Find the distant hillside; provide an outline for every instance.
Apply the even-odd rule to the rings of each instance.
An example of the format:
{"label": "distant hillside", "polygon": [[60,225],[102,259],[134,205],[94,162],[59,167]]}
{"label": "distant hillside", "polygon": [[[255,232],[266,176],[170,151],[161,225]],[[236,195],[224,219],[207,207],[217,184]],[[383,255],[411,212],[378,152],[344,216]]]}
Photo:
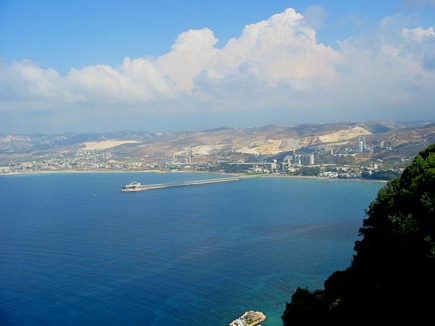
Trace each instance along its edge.
{"label": "distant hillside", "polygon": [[359,123],[351,123],[347,122],[324,124],[309,124],[290,126],[271,125],[255,128],[220,128],[202,131],[180,132],[147,132],[125,131],[109,133],[68,133],[56,135],[37,134],[33,135],[16,135],[6,134],[0,135],[0,161],[52,154],[68,151],[85,150],[109,150],[116,154],[137,157],[149,156],[156,157],[170,157],[187,149],[194,155],[204,156],[213,155],[224,155],[230,152],[257,155],[275,155],[295,150],[313,152],[330,148],[351,147],[356,148],[360,137],[364,137],[367,148],[371,148],[376,155],[382,157],[406,155],[411,156],[416,154],[422,149],[435,142],[435,123],[429,123],[401,124],[383,121],[368,121]]}

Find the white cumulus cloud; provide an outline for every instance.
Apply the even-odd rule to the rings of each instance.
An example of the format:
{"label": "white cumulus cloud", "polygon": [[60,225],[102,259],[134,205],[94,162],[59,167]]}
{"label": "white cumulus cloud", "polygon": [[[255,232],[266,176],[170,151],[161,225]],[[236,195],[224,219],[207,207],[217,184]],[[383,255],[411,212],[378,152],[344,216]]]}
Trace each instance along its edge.
{"label": "white cumulus cloud", "polygon": [[[303,116],[326,120],[355,117],[354,110],[370,119],[396,112],[396,116],[403,114],[406,106],[419,99],[423,111],[427,113],[430,103],[434,102],[435,76],[435,28],[407,28],[401,16],[387,17],[369,34],[339,41],[339,49],[335,50],[317,41],[314,23],[309,24],[303,15],[290,8],[265,20],[245,26],[240,36],[229,40],[221,49],[216,47],[218,40],[210,29],[189,30],[180,34],[169,52],[158,57],[125,58],[117,68],[102,64],[78,69],[71,69],[67,75],[63,76],[53,69],[43,69],[29,60],[0,65],[0,111],[13,109],[24,112],[29,109],[45,107],[50,110],[61,109],[68,110],[68,116],[84,105],[91,111],[93,107],[100,108],[106,105],[114,112],[123,112],[126,107],[131,107],[132,118],[145,116],[152,111],[164,116],[166,109],[172,113],[219,112],[253,111],[262,116],[272,116],[277,112],[288,112],[289,117]],[[324,13],[319,6],[311,9],[312,21],[316,16],[319,22]]]}
{"label": "white cumulus cloud", "polygon": [[419,27],[417,28],[410,29],[404,28],[402,32],[402,33],[404,37],[417,42],[423,42],[426,40],[431,39],[435,39],[435,29],[432,27],[426,29]]}
{"label": "white cumulus cloud", "polygon": [[222,50],[217,61],[212,64],[208,69],[213,76],[224,76],[237,70],[240,65],[247,62],[257,62],[263,70],[264,78],[270,83],[274,83],[282,79],[288,79],[307,80],[321,76],[329,77],[334,74],[334,62],[339,56],[334,50],[316,42],[316,31],[306,24],[303,16],[292,9],[287,9],[284,13],[273,15],[269,20],[246,26],[240,38],[230,40]]}

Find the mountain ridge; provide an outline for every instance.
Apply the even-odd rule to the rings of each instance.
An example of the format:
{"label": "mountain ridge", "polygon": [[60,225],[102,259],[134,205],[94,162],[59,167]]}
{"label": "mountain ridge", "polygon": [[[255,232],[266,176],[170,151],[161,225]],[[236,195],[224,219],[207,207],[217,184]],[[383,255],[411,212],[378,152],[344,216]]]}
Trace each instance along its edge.
{"label": "mountain ridge", "polygon": [[268,125],[260,127],[242,128],[231,128],[223,127],[200,131],[161,132],[143,131],[121,131],[105,133],[77,133],[73,132],[53,135],[43,134],[24,135],[20,134],[0,134],[0,159],[4,160],[52,154],[67,151],[86,150],[90,151],[109,150],[119,154],[135,157],[151,156],[156,157],[169,157],[189,150],[193,155],[200,156],[220,155],[231,152],[249,155],[266,155],[270,156],[293,151],[315,151],[322,149],[358,146],[359,139],[363,138],[366,146],[379,153],[385,149],[395,153],[402,152],[412,156],[428,144],[435,142],[435,122],[401,123],[377,120],[361,122],[343,122],[323,124],[303,124],[290,126]]}

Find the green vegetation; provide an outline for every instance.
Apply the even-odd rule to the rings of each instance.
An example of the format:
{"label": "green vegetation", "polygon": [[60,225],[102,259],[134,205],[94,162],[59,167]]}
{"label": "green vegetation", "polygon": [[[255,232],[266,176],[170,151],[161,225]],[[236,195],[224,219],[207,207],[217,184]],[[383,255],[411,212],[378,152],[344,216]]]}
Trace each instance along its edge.
{"label": "green vegetation", "polygon": [[321,299],[321,294],[312,293],[307,290],[309,289],[303,289],[299,287],[292,296],[292,300],[291,304],[288,304],[286,309],[282,317],[284,322],[289,322],[289,325],[315,325],[315,323],[319,323],[324,324],[325,319],[327,316],[327,312],[326,308]]}
{"label": "green vegetation", "polygon": [[379,170],[381,171],[375,171],[371,173],[367,172],[362,172],[361,177],[361,178],[365,179],[376,180],[392,180],[396,178],[400,177],[400,172],[390,170],[386,171],[385,171]]}
{"label": "green vegetation", "polygon": [[294,174],[298,175],[307,176],[318,176],[321,171],[319,167],[305,167],[305,166],[301,168]]}
{"label": "green vegetation", "polygon": [[208,170],[210,172],[216,172],[235,173],[246,173],[248,168],[250,168],[245,165],[234,164],[226,163],[219,163],[218,165],[209,167]]}
{"label": "green vegetation", "polygon": [[292,297],[292,302],[287,304],[282,319],[285,325],[308,325],[314,316],[321,316],[323,323],[330,322],[337,324],[362,324],[376,321],[392,323],[408,321],[412,324],[423,324],[423,321],[432,319],[432,310],[435,304],[435,145],[432,145],[417,155],[411,164],[404,171],[400,177],[388,182],[378,193],[377,197],[370,205],[366,213],[367,217],[359,231],[362,239],[355,243],[355,253],[351,265],[346,270],[333,273],[324,283],[325,288],[321,295],[298,289]]}

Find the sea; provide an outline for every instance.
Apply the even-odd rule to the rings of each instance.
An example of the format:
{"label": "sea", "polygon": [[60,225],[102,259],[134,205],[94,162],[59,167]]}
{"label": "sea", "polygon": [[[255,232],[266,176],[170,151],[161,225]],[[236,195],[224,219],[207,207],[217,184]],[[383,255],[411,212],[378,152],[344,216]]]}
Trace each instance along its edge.
{"label": "sea", "polygon": [[182,326],[227,325],[248,310],[262,311],[268,317],[263,326],[282,325],[281,316],[294,291],[299,287],[311,290],[321,289],[326,278],[335,271],[348,268],[354,253],[353,247],[370,202],[374,200],[383,183],[362,181],[310,179],[287,177],[269,177],[200,185],[151,190],[132,193],[121,192],[122,187],[134,181],[144,184],[171,183],[227,177],[215,174],[121,172],[117,173],[51,173],[29,174],[0,177],[0,325],[173,325]]}

